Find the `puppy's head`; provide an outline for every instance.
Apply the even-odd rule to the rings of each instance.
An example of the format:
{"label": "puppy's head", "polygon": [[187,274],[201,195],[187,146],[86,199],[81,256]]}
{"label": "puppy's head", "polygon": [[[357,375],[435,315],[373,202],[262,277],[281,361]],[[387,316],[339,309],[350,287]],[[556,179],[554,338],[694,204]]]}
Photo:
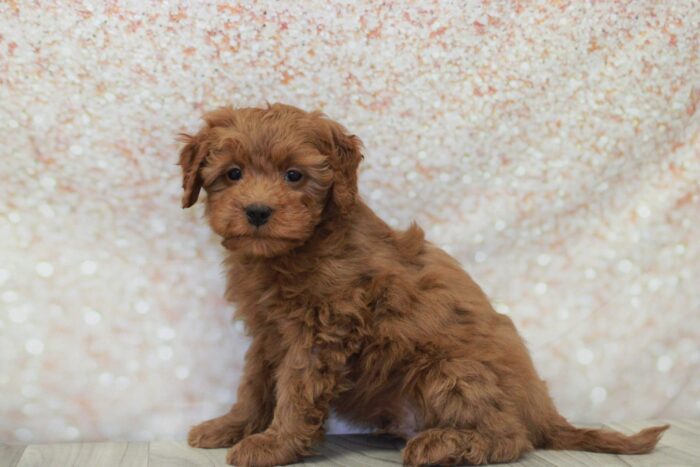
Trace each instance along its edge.
{"label": "puppy's head", "polygon": [[267,257],[281,255],[301,245],[307,240],[324,217],[345,215],[353,208],[357,195],[357,168],[362,157],[360,140],[319,112],[306,112],[291,106],[275,104],[265,108],[223,108],[204,115],[205,125],[196,135],[182,135],[183,146],[179,162],[183,171],[183,208],[195,204],[202,187],[207,193],[206,215],[213,230],[224,239],[223,244],[227,249]]}

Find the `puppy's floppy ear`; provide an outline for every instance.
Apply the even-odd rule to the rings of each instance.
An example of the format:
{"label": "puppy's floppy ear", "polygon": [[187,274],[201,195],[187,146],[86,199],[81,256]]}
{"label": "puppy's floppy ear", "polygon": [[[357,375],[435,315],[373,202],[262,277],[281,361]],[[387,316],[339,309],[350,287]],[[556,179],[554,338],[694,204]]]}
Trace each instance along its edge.
{"label": "puppy's floppy ear", "polygon": [[319,150],[328,155],[330,165],[333,171],[333,184],[331,190],[331,200],[342,213],[348,213],[356,202],[358,190],[357,169],[363,157],[362,151],[363,147],[361,140],[356,136],[348,133],[343,126],[329,119],[321,113],[315,113],[316,131],[319,141]]}
{"label": "puppy's floppy ear", "polygon": [[179,164],[182,168],[183,176],[183,188],[182,207],[187,208],[191,206],[197,201],[202,185],[202,180],[200,172],[208,151],[208,146],[204,140],[203,134],[204,130],[198,134],[194,136],[184,134],[180,134],[178,140],[185,144],[180,153],[179,160]]}
{"label": "puppy's floppy ear", "polygon": [[180,152],[179,163],[183,172],[183,189],[182,208],[188,208],[196,202],[203,183],[200,173],[210,149],[211,128],[235,126],[238,114],[232,106],[219,108],[204,115],[205,126],[194,136],[183,133],[179,134],[178,140],[186,144]]}

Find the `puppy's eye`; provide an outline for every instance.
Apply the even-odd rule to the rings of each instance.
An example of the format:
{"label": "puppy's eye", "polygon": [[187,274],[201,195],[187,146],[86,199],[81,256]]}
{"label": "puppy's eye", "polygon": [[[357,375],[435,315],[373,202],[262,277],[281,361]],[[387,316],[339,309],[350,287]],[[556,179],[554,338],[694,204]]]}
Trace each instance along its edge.
{"label": "puppy's eye", "polygon": [[242,172],[240,168],[232,168],[226,172],[226,175],[228,179],[236,181],[236,180],[240,180],[242,176]]}
{"label": "puppy's eye", "polygon": [[301,172],[294,170],[288,170],[285,174],[285,179],[289,182],[297,182],[302,179],[303,176]]}

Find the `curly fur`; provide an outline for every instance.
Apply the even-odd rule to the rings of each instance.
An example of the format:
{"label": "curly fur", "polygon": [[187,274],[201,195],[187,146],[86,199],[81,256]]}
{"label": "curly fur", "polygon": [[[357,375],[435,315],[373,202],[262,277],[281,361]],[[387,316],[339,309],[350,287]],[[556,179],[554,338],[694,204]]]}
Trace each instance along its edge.
{"label": "curly fur", "polygon": [[[222,109],[204,115],[206,124],[196,136],[182,135],[183,207],[194,204],[202,187],[207,191],[206,218],[227,249],[228,299],[237,305],[237,315],[245,321],[252,339],[236,403],[229,413],[191,428],[189,444],[201,448],[231,447],[226,457],[230,464],[264,466],[290,463],[309,453],[313,442],[323,436],[323,427],[331,407],[351,421],[408,439],[402,458],[409,465],[509,462],[536,448],[584,450],[615,453],[645,453],[653,449],[666,426],[650,428],[632,436],[604,430],[579,429],[570,425],[556,410],[511,320],[493,309],[484,293],[452,257],[425,240],[423,232],[416,224],[404,231],[391,230],[357,195],[357,169],[362,157],[360,140],[318,112],[310,113],[277,103],[266,108]],[[257,228],[247,223],[244,208],[252,203],[262,203],[274,209],[268,223]],[[303,173],[302,181],[290,184],[283,176],[290,167]],[[226,171],[235,165],[244,172],[240,181],[226,179]]]}

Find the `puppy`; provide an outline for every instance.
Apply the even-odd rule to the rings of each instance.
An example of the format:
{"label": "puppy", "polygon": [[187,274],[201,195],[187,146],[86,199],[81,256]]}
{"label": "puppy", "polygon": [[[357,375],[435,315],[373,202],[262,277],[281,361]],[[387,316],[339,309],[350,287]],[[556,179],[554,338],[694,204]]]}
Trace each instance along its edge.
{"label": "puppy", "polygon": [[223,108],[204,115],[205,125],[196,135],[182,135],[183,207],[194,205],[202,188],[207,192],[206,219],[227,250],[228,299],[237,305],[236,313],[245,323],[252,338],[236,402],[229,413],[191,428],[189,445],[204,448],[228,448],[227,463],[245,466],[268,466],[291,463],[310,453],[311,444],[323,436],[324,423],[331,407],[350,421],[407,439],[402,461],[407,465],[510,463],[533,449],[567,449],[626,454],[648,453],[668,426],[651,427],[631,436],[607,430],[574,428],[557,412],[510,318],[496,312],[480,288],[450,255],[425,240],[423,231],[415,224],[403,232],[390,229],[358,196],[357,169],[363,157],[361,140],[318,112],[309,112],[277,103],[266,108]]}

